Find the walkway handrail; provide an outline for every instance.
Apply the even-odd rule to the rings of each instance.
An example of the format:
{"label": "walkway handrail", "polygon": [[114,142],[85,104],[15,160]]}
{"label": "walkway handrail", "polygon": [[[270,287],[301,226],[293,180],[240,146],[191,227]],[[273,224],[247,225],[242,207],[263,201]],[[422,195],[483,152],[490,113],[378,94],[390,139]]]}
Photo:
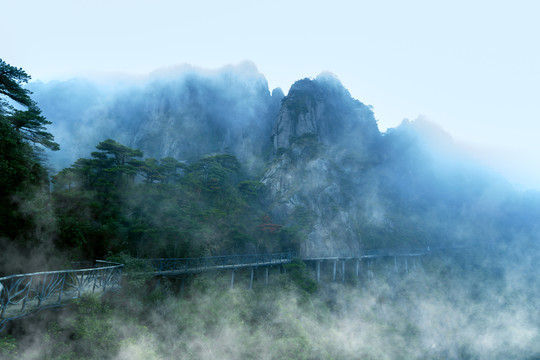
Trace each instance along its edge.
{"label": "walkway handrail", "polygon": [[[285,253],[230,255],[190,258],[166,258],[144,259],[133,259],[132,264],[148,269],[156,274],[175,273],[189,273],[228,268],[236,268],[260,266],[276,264],[283,264],[289,262],[298,255],[292,252]],[[345,259],[364,259],[395,256],[416,256],[464,249],[467,247],[428,247],[402,248],[372,249],[362,251],[360,254],[353,254],[312,257],[301,257],[301,259],[306,260]]]}
{"label": "walkway handrail", "polygon": [[121,276],[124,265],[107,261],[97,260],[93,268],[70,270],[62,270],[11,275],[0,278],[0,332],[4,328],[8,321],[26,316],[32,313],[46,308],[62,306],[68,300],[78,298],[84,293],[100,291],[104,293],[118,290],[121,285]]}
{"label": "walkway handrail", "polygon": [[340,254],[320,256],[314,256],[302,257],[302,260],[307,260],[311,261],[315,260],[344,259],[364,259],[399,256],[416,256],[434,254],[472,249],[474,248],[470,246],[434,246],[436,247],[429,246],[424,247],[400,248],[366,249],[357,254]]}
{"label": "walkway handrail", "polygon": [[191,258],[168,258],[146,259],[133,259],[134,264],[142,264],[153,269],[156,273],[173,272],[196,272],[224,268],[237,268],[258,266],[283,264],[291,261],[297,255],[291,251],[287,253],[261,254],[229,255]]}

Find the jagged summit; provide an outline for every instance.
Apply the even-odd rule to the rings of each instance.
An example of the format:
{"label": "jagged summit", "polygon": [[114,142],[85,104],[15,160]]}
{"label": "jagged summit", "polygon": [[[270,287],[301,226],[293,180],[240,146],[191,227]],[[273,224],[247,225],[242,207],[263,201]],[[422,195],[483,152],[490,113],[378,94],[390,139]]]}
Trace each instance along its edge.
{"label": "jagged summit", "polygon": [[236,65],[230,65],[214,70],[205,70],[189,65],[181,65],[157,70],[146,77],[143,81],[126,85],[111,92],[110,87],[81,80],[33,85],[35,97],[45,116],[53,122],[51,130],[63,145],[58,154],[52,154],[50,158],[53,166],[59,170],[91,152],[96,144],[106,138],[112,138],[131,147],[141,149],[147,157],[161,158],[169,156],[183,160],[219,153],[233,154],[250,167],[262,171],[266,154],[271,152],[270,134],[283,97],[282,89],[276,89],[271,95],[266,79],[252,62],[244,62]]}
{"label": "jagged summit", "polygon": [[371,161],[381,138],[374,116],[370,108],[352,97],[348,91],[334,75],[325,72],[314,79],[303,79],[295,82],[284,99],[273,129],[274,160],[262,180],[268,188],[268,200],[273,218],[287,226],[302,223],[302,231],[306,239],[300,246],[302,254],[306,256],[317,256],[322,254],[359,253],[362,247],[362,237],[357,227],[358,212],[359,204],[351,192],[349,178],[359,176],[364,163]]}
{"label": "jagged summit", "polygon": [[339,79],[335,74],[328,72],[322,72],[315,78],[306,78],[296,81],[290,88],[288,95],[292,95],[296,92],[300,92],[309,93],[313,95],[322,95],[330,93],[338,94],[345,97],[351,97],[350,93],[343,85]]}
{"label": "jagged summit", "polygon": [[322,144],[332,145],[340,144],[346,147],[365,147],[373,143],[380,134],[371,109],[359,101],[352,98],[348,91],[335,76],[328,74],[321,74],[315,79],[302,79],[293,84],[288,94],[282,101],[282,106],[272,133],[274,152],[277,153],[282,149],[290,148],[292,142],[300,136],[313,136]]}

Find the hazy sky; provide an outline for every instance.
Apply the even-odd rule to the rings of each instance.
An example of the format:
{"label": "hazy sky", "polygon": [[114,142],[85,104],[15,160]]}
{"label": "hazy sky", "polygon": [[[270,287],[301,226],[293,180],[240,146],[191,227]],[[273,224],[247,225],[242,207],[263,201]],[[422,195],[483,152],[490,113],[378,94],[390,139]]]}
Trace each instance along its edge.
{"label": "hazy sky", "polygon": [[295,80],[318,75],[321,71],[330,71],[337,75],[355,98],[373,106],[381,130],[398,125],[403,118],[415,119],[420,115],[438,124],[478,156],[488,160],[514,183],[540,190],[540,144],[538,140],[540,121],[540,1],[470,1],[455,0],[451,1],[378,1],[213,0],[103,0],[0,0],[1,22],[0,58],[12,65],[22,68],[36,80],[65,79],[76,76],[93,76],[105,73],[145,74],[157,69],[184,63],[206,68],[215,68],[248,60],[253,61],[268,80],[270,87],[280,87],[286,92]]}

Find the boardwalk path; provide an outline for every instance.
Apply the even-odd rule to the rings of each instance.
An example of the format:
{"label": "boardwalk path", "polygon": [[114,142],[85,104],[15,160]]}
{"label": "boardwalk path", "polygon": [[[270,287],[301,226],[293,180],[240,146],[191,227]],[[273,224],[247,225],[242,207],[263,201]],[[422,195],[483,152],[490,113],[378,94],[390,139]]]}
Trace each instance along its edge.
{"label": "boardwalk path", "polygon": [[[11,320],[27,316],[43,309],[61,306],[73,299],[77,298],[86,293],[103,293],[120,290],[122,275],[124,268],[123,264],[97,260],[94,267],[75,270],[65,270],[13,275],[0,278],[0,332],[4,329],[6,324]],[[140,271],[155,276],[169,276],[199,273],[209,271],[232,270],[231,287],[234,283],[234,273],[236,269],[247,268],[252,269],[251,274],[250,289],[253,281],[253,269],[260,267],[266,267],[266,283],[268,279],[268,268],[289,263],[297,256],[293,253],[278,253],[280,254],[237,255],[191,258],[138,259],[133,262]],[[393,257],[395,262],[398,257],[415,257],[452,251],[458,251],[465,248],[428,248],[388,249],[365,250],[362,254],[354,255],[336,255],[316,257],[303,257],[304,262],[317,262],[317,280],[320,281],[320,262],[333,261],[334,265],[334,281],[336,277],[336,265],[338,261],[342,261],[342,267],[346,266],[344,261],[357,260],[357,276],[359,262],[364,259],[371,259]]]}

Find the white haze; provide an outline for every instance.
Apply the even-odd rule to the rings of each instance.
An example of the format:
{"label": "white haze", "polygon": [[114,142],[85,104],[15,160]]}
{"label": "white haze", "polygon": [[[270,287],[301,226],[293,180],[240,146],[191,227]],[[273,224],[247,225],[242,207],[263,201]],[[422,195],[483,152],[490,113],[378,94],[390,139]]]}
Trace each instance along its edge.
{"label": "white haze", "polygon": [[135,0],[76,2],[66,0],[32,1],[4,1],[2,5],[3,20],[0,24],[0,33],[4,34],[0,56],[10,64],[24,68],[35,79],[44,81],[99,74],[146,74],[158,68],[184,63],[210,68],[251,59],[268,79],[271,88],[280,87],[286,90],[297,79],[314,76],[325,70],[336,73],[355,98],[373,106],[381,130],[397,126],[403,118],[415,119],[421,114],[439,124],[457,140],[467,144],[475,156],[487,160],[514,182],[529,188],[540,189],[540,175],[535,159],[540,157],[540,143],[537,138],[540,111],[536,104],[539,95],[540,71],[540,51],[537,44],[539,2],[531,0],[508,2],[483,0],[472,2],[461,0],[443,4],[426,0],[362,2],[341,1],[259,1],[235,0],[226,2],[211,0],[193,2],[166,0],[154,2]]}
{"label": "white haze", "polygon": [[[399,275],[394,273],[393,260],[373,265],[374,277],[369,281],[363,266],[360,281],[346,284],[328,282],[330,266],[323,268],[323,282],[318,292],[310,297],[293,289],[285,276],[272,273],[270,287],[265,287],[260,279],[252,292],[246,289],[247,273],[239,273],[235,290],[228,290],[229,274],[195,278],[182,298],[174,289],[174,282],[162,281],[161,293],[154,293],[155,303],[144,305],[136,300],[126,303],[130,310],[120,309],[123,305],[117,305],[117,310],[100,324],[113,339],[124,338],[113,353],[105,353],[103,358],[116,359],[331,359],[535,359],[540,353],[540,328],[538,324],[538,290],[529,274],[538,258],[534,256],[524,256],[506,251],[502,253],[469,253],[431,258],[409,259],[409,274],[404,274],[403,259],[398,260]],[[20,359],[42,359],[47,350],[66,355],[88,340],[67,338],[68,334],[56,333],[50,323],[32,327],[21,343]],[[66,312],[58,320],[61,326],[68,326],[75,318]],[[90,328],[97,326],[89,320]],[[51,348],[51,341],[59,344]],[[95,343],[96,350],[103,344]],[[104,338],[94,335],[104,343]],[[48,335],[43,335],[48,326]]]}

